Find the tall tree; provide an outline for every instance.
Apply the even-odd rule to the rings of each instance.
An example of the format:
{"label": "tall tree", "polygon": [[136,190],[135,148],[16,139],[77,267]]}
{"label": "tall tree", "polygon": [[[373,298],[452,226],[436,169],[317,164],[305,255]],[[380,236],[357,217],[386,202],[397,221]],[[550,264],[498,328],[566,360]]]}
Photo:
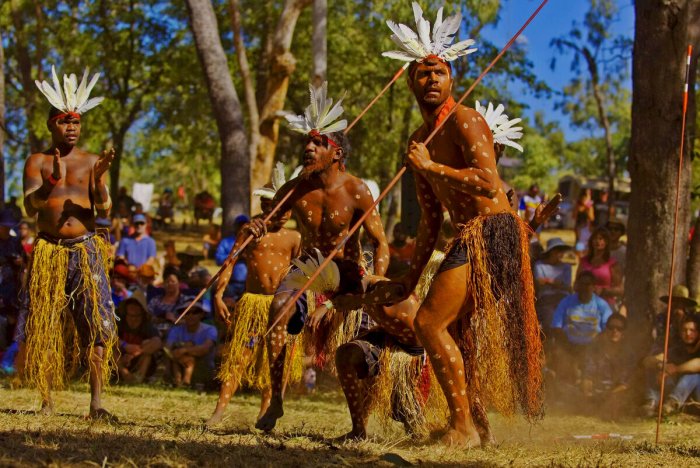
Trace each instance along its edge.
{"label": "tall tree", "polygon": [[[581,123],[592,120],[602,129],[605,152],[605,175],[607,179],[609,196],[608,201],[611,212],[615,199],[615,180],[618,174],[613,137],[615,130],[611,121],[611,107],[615,104],[609,94],[614,96],[618,93],[627,65],[626,55],[630,45],[626,37],[612,37],[611,27],[616,20],[617,10],[615,3],[610,0],[591,0],[590,8],[585,17],[583,25],[584,30],[575,25],[567,36],[554,39],[551,43],[562,53],[566,50],[574,51],[574,59],[570,68],[580,73],[580,61],[584,62],[588,77],[584,84],[578,77],[567,90],[570,94],[566,99],[565,110],[571,113],[579,113],[587,106],[580,106],[581,101],[589,101],[584,95],[591,95],[595,106],[595,113],[591,115],[573,117]],[[617,79],[610,79],[615,75]]]}
{"label": "tall tree", "polygon": [[213,112],[217,123],[221,144],[220,172],[222,177],[221,192],[221,203],[223,208],[224,225],[229,226],[237,213],[249,213],[250,203],[250,160],[247,149],[248,148],[241,107],[229,70],[225,53],[222,45],[215,13],[210,0],[186,0],[190,21],[190,25],[195,41],[198,56],[203,68]]}
{"label": "tall tree", "polygon": [[[658,297],[667,291],[671,267],[670,260],[673,237],[674,205],[677,178],[682,110],[683,84],[685,73],[686,43],[698,44],[697,28],[691,28],[691,11],[700,7],[695,0],[646,0],[635,2],[635,33],[633,59],[633,82],[632,127],[629,166],[631,181],[630,211],[628,226],[628,251],[626,269],[625,302],[629,309],[630,325],[640,334],[648,329],[648,318],[660,305]],[[681,205],[676,243],[676,265],[674,282],[684,282],[689,216],[689,190],[690,170],[689,145],[686,145],[680,190]],[[687,122],[694,122],[695,116],[690,114]]]}

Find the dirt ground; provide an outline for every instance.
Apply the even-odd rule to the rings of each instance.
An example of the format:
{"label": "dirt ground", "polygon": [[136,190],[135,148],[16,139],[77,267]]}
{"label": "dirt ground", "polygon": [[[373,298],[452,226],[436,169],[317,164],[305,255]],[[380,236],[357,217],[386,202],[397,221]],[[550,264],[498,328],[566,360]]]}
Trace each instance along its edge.
{"label": "dirt ground", "polygon": [[[448,449],[430,439],[414,440],[405,435],[399,424],[384,430],[373,420],[370,426],[371,441],[336,444],[332,439],[348,431],[351,423],[342,395],[332,383],[312,396],[293,394],[288,397],[285,414],[274,433],[266,435],[252,428],[260,400],[254,393],[235,396],[222,426],[206,431],[202,423],[213,411],[217,395],[155,386],[111,387],[105,398],[105,404],[121,421],[113,424],[85,420],[89,399],[86,385],[78,384],[56,394],[57,414],[53,416],[37,415],[38,399],[34,390],[10,390],[7,381],[0,382],[0,466],[298,466],[559,466],[700,466],[700,419],[683,414],[665,421],[661,428],[661,444],[654,445],[654,421],[636,418],[620,422],[606,422],[593,418],[551,413],[535,426],[518,419],[509,421],[492,414],[492,419],[498,444],[493,448],[464,450]],[[576,439],[575,436],[594,436],[605,438]]]}

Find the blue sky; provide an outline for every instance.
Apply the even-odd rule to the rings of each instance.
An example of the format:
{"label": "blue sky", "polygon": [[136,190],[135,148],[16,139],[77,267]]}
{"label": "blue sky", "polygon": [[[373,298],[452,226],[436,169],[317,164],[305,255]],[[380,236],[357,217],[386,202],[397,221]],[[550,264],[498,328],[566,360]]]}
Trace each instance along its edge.
{"label": "blue sky", "polygon": [[[569,69],[570,58],[558,56],[556,51],[550,48],[550,42],[553,38],[565,35],[570,31],[574,22],[581,23],[589,5],[589,0],[550,0],[543,9],[523,33],[527,42],[528,56],[534,65],[534,72],[554,90],[562,90],[572,78],[572,73]],[[482,34],[497,46],[503,46],[522,25],[537,7],[542,0],[503,0],[502,16],[498,25],[484,30]],[[522,100],[531,107],[525,115],[530,115],[539,110],[544,112],[546,119],[559,121],[569,141],[588,135],[586,133],[569,127],[567,117],[554,110],[554,100],[543,98],[539,99],[526,94]],[[633,0],[617,0],[619,20],[614,27],[614,32],[633,38],[634,32],[634,13]],[[552,70],[549,65],[554,56],[558,57],[556,69]]]}

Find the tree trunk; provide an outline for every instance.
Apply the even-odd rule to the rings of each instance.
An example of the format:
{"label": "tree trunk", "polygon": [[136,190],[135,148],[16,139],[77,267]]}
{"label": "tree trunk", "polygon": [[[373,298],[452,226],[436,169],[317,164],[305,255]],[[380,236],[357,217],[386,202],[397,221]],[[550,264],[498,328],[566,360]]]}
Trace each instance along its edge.
{"label": "tree trunk", "polygon": [[690,247],[687,269],[687,285],[690,291],[691,297],[696,298],[700,297],[700,217],[697,217],[695,224],[694,235]]}
{"label": "tree trunk", "polygon": [[[660,307],[659,296],[667,293],[671,266],[670,260],[673,235],[674,209],[681,129],[683,85],[685,73],[686,44],[688,40],[689,22],[689,0],[635,1],[636,18],[633,61],[633,96],[629,170],[631,177],[630,211],[628,226],[628,251],[626,269],[625,301],[629,311],[629,320],[633,336],[642,337],[649,329],[649,319]],[[676,239],[676,264],[674,283],[683,282],[686,262],[689,204],[690,161],[686,144],[680,191],[681,208]],[[695,118],[689,115],[688,121]]]}
{"label": "tree trunk", "polygon": [[313,68],[312,71],[312,82],[314,86],[319,87],[326,80],[327,64],[327,0],[313,0],[313,9],[312,20],[313,24],[312,45]]}
{"label": "tree trunk", "polygon": [[230,75],[226,58],[219,34],[216,16],[210,0],[186,0],[192,30],[199,59],[203,68],[213,112],[216,120],[221,142],[221,153],[220,168],[222,181],[221,186],[221,200],[223,211],[224,226],[230,226],[235,216],[241,213],[249,213],[250,201],[250,159],[240,103]]}
{"label": "tree trunk", "polygon": [[[279,135],[279,118],[277,113],[283,109],[285,103],[290,77],[296,66],[296,61],[290,49],[294,31],[299,15],[303,9],[311,4],[311,0],[286,0],[272,40],[269,61],[269,72],[267,76],[265,85],[266,89],[265,98],[261,104],[260,119],[260,139],[256,152],[254,164],[251,176],[251,186],[259,187],[267,183],[270,177]],[[260,81],[257,86],[261,86]]]}
{"label": "tree trunk", "polygon": [[254,86],[252,79],[244,41],[241,23],[240,0],[229,0],[229,11],[231,18],[236,55],[244,87],[244,93],[249,119],[250,128],[249,137],[249,153],[251,158],[255,153],[259,139],[259,115]]}
{"label": "tree trunk", "polygon": [[[20,79],[23,90],[23,95],[25,103],[24,108],[27,126],[29,145],[31,154],[41,151],[43,143],[33,129],[31,123],[35,110],[35,89],[34,78],[32,75],[32,61],[30,55],[24,27],[26,20],[22,10],[24,7],[19,0],[10,0],[10,8],[15,31],[15,45]],[[41,63],[41,57],[36,57],[37,63]],[[36,50],[41,50],[38,44]]]}

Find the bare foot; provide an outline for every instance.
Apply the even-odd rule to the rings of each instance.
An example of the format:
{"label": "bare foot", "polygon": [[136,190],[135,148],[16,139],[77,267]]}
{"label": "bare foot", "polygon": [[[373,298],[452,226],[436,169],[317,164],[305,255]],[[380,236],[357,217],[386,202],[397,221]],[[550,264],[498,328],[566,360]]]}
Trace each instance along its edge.
{"label": "bare foot", "polygon": [[467,432],[461,432],[451,427],[441,438],[441,442],[446,445],[453,447],[471,448],[480,447],[480,439],[478,433],[474,430]]}
{"label": "bare foot", "polygon": [[350,441],[357,441],[366,440],[367,436],[366,431],[357,431],[353,430],[339,437],[332,439],[332,443],[338,443],[338,444]]}
{"label": "bare foot", "polygon": [[273,399],[264,415],[257,421],[255,427],[266,432],[273,430],[276,425],[276,421],[283,416],[284,413],[281,399]]}
{"label": "bare foot", "polygon": [[205,423],[206,428],[207,427],[212,427],[218,425],[223,420],[224,412],[223,410],[218,412],[218,410],[214,412],[214,413]]}
{"label": "bare foot", "polygon": [[93,420],[98,420],[110,423],[119,423],[118,418],[110,413],[106,410],[102,408],[95,409],[91,408],[89,413],[86,419]]}

